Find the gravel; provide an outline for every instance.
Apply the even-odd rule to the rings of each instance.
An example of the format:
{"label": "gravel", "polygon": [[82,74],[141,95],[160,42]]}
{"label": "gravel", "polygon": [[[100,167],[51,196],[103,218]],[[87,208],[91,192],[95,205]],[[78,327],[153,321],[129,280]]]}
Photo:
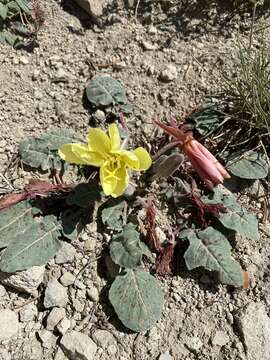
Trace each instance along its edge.
{"label": "gravel", "polygon": [[19,328],[18,315],[14,312],[8,309],[3,309],[5,310],[0,310],[0,325],[1,323],[0,330],[0,342],[5,340],[9,340],[11,338],[16,336],[18,332]]}
{"label": "gravel", "polygon": [[47,287],[45,291],[44,303],[44,307],[48,309],[48,308],[59,307],[65,307],[68,301],[67,289],[60,284],[56,279],[53,279],[48,282]]}
{"label": "gravel", "polygon": [[63,350],[70,360],[93,360],[95,356],[97,350],[97,346],[90,337],[82,333],[75,331],[71,331],[63,336],[60,343]]}

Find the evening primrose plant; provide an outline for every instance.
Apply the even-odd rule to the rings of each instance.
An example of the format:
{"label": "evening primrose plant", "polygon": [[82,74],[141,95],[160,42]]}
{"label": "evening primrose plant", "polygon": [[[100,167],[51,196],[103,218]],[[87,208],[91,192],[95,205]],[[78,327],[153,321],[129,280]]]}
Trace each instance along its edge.
{"label": "evening primrose plant", "polygon": [[152,163],[149,153],[144,148],[139,147],[132,151],[129,151],[124,149],[126,142],[121,143],[120,135],[117,125],[114,123],[109,126],[108,131],[108,136],[102,129],[96,128],[91,128],[88,135],[87,144],[79,144],[73,143],[65,144],[60,147],[58,152],[60,157],[71,164],[86,165],[92,166],[100,168],[100,182],[105,195],[109,195],[115,198],[121,196],[125,191],[129,183],[129,169],[136,171],[144,171],[149,169]]}

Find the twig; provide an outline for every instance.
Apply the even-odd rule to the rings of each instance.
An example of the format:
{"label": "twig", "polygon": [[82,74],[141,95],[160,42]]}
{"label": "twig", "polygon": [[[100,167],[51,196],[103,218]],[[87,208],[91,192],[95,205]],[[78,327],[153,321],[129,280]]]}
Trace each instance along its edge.
{"label": "twig", "polygon": [[134,17],[135,15],[135,19],[137,19],[138,11],[138,10],[140,3],[141,0],[138,0],[136,5],[135,12]]}
{"label": "twig", "polygon": [[35,297],[30,299],[24,303],[13,308],[15,309],[12,310],[16,310],[20,309],[25,306],[35,301],[41,297],[41,295],[39,295]]}

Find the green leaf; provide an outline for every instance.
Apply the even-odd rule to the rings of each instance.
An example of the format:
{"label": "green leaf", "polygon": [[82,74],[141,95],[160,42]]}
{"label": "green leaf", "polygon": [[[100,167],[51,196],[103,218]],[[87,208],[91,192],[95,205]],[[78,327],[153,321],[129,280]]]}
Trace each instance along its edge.
{"label": "green leaf", "polygon": [[197,111],[192,114],[188,117],[187,122],[194,124],[196,129],[200,134],[204,136],[206,135],[211,131],[215,130],[225,118],[224,114],[218,109],[217,105],[213,104],[206,104],[201,108]]}
{"label": "green leaf", "polygon": [[258,152],[252,151],[248,151],[244,153],[237,153],[230,157],[226,165],[228,171],[234,175],[240,178],[249,179],[258,179],[265,178],[268,174],[269,168],[266,156]]}
{"label": "green leaf", "polygon": [[10,242],[8,246],[1,254],[0,267],[1,271],[10,273],[15,271],[27,269],[33,266],[46,264],[49,259],[54,256],[61,246],[61,241],[59,241],[60,232],[59,231],[59,225],[55,216],[51,215],[44,217],[40,223],[34,219],[25,227],[24,231],[18,233],[16,237]]}
{"label": "green leaf", "polygon": [[48,149],[54,151],[58,151],[59,147],[65,144],[74,142],[74,132],[68,129],[60,129],[62,130],[57,129],[41,135],[40,138],[46,142]]}
{"label": "green leaf", "polygon": [[23,232],[28,225],[32,220],[33,214],[37,212],[37,209],[33,208],[29,202],[30,201],[23,201],[11,207],[6,210],[0,212],[0,248],[6,247],[9,243],[14,241],[14,239],[17,239],[18,235]]}
{"label": "green leaf", "polygon": [[110,246],[110,254],[113,261],[118,265],[125,268],[133,268],[137,267],[141,265],[142,259],[143,251],[140,240],[140,234],[136,231],[136,227],[133,223],[128,223],[124,228],[122,233],[114,237],[114,238]]}
{"label": "green leaf", "polygon": [[124,223],[123,219],[124,213],[123,215],[124,209],[127,204],[125,201],[123,201],[115,205],[115,201],[111,201],[113,202],[109,202],[105,205],[111,204],[109,203],[114,204],[103,209],[101,215],[103,224],[114,230],[118,231],[122,230]]}
{"label": "green leaf", "polygon": [[60,220],[62,228],[62,232],[65,237],[70,240],[76,240],[83,227],[82,223],[82,219],[85,214],[86,214],[85,209],[72,207],[63,211],[60,215]]}
{"label": "green leaf", "polygon": [[76,205],[84,208],[88,207],[94,203],[95,201],[99,201],[101,199],[100,188],[95,181],[90,183],[82,183],[76,186],[68,196],[66,200],[67,204],[70,205]]}
{"label": "green leaf", "polygon": [[17,36],[13,34],[8,31],[5,31],[4,34],[6,43],[14,47],[16,47],[16,46],[20,41],[21,40]]}
{"label": "green leaf", "polygon": [[12,22],[12,27],[13,31],[14,31],[22,35],[30,35],[31,33],[31,32],[28,27],[17,21],[13,21],[15,22]]}
{"label": "green leaf", "polygon": [[231,257],[231,246],[225,236],[218,231],[211,227],[209,227],[202,231],[194,232],[189,232],[187,235],[190,245],[184,256],[187,267],[190,271],[195,268],[202,267],[210,271],[214,271],[218,272],[220,281],[225,284],[237,286],[243,286],[244,281],[243,276],[243,272],[239,264],[234,261]]}
{"label": "green leaf", "polygon": [[6,5],[5,5],[0,2],[0,16],[4,21],[7,17],[8,9]]}
{"label": "green leaf", "polygon": [[31,14],[31,9],[29,5],[29,4],[30,3],[25,0],[15,0],[17,4],[20,8],[23,11],[28,14]]}
{"label": "green leaf", "polygon": [[202,199],[205,203],[210,204],[215,204],[219,203],[223,204],[228,211],[224,213],[220,212],[218,219],[223,226],[227,228],[235,231],[242,235],[255,240],[259,240],[258,221],[256,215],[248,212],[244,207],[239,204],[233,194],[227,192],[221,187],[215,187],[213,194],[208,197],[203,197]]}
{"label": "green leaf", "polygon": [[44,171],[50,169],[61,170],[62,163],[57,151],[60,146],[64,144],[75,142],[69,130],[62,129],[58,130],[43,134],[39,137],[35,138],[28,138],[22,141],[19,146],[19,153],[23,162],[25,164],[34,168],[40,168]]}
{"label": "green leaf", "polygon": [[108,76],[98,76],[92,79],[86,89],[86,94],[89,102],[97,107],[105,107],[111,105],[123,104],[127,104],[126,92],[123,86],[120,82],[115,79]]}
{"label": "green leaf", "polygon": [[19,6],[16,2],[17,1],[11,1],[7,3],[7,6],[10,11],[14,12],[18,12],[20,11],[20,7]]}
{"label": "green leaf", "polygon": [[157,280],[150,274],[140,269],[132,270],[128,269],[124,273],[117,276],[112,285],[109,292],[109,299],[114,308],[116,313],[123,324],[128,328],[136,332],[143,332],[149,329],[160,319],[164,300],[164,294]]}

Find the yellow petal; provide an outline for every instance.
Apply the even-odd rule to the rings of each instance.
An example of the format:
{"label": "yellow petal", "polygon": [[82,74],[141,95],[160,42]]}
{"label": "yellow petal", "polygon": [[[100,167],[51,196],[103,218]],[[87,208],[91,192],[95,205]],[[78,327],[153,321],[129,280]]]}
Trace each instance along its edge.
{"label": "yellow petal", "polygon": [[133,152],[137,157],[139,161],[139,169],[137,170],[145,170],[149,169],[152,164],[152,160],[148,152],[144,148],[140,147],[136,149]]}
{"label": "yellow petal", "polygon": [[60,157],[64,160],[74,164],[78,164],[96,166],[98,167],[101,166],[104,160],[100,154],[92,152],[90,152],[87,145],[81,144],[64,144],[59,148],[58,152]]}
{"label": "yellow petal", "polygon": [[90,151],[97,152],[101,154],[102,156],[106,157],[106,155],[110,152],[111,148],[111,143],[109,138],[106,133],[102,130],[97,128],[91,128],[88,135],[88,146]]}
{"label": "yellow petal", "polygon": [[120,147],[120,137],[117,125],[114,123],[109,126],[109,135],[111,143],[111,149],[114,150],[118,150]]}
{"label": "yellow petal", "polygon": [[111,196],[115,198],[120,196],[123,195],[123,194],[127,187],[129,183],[129,175],[127,170],[126,167],[123,166],[118,170],[116,174],[118,179],[115,187],[112,193],[111,192]]}
{"label": "yellow petal", "polygon": [[75,164],[86,164],[85,160],[82,159],[80,155],[80,153],[88,151],[88,146],[83,144],[64,144],[58,149],[58,153],[61,158],[66,161]]}
{"label": "yellow petal", "polygon": [[138,170],[140,169],[139,167],[140,163],[138,157],[133,153],[135,152],[124,150],[120,150],[116,152],[115,153],[119,155],[121,161],[124,163],[130,168],[134,170]]}
{"label": "yellow petal", "polygon": [[117,183],[117,179],[114,177],[109,177],[109,179],[106,175],[106,168],[103,166],[101,166],[100,171],[100,179],[101,185],[106,196],[111,195],[115,188]]}

